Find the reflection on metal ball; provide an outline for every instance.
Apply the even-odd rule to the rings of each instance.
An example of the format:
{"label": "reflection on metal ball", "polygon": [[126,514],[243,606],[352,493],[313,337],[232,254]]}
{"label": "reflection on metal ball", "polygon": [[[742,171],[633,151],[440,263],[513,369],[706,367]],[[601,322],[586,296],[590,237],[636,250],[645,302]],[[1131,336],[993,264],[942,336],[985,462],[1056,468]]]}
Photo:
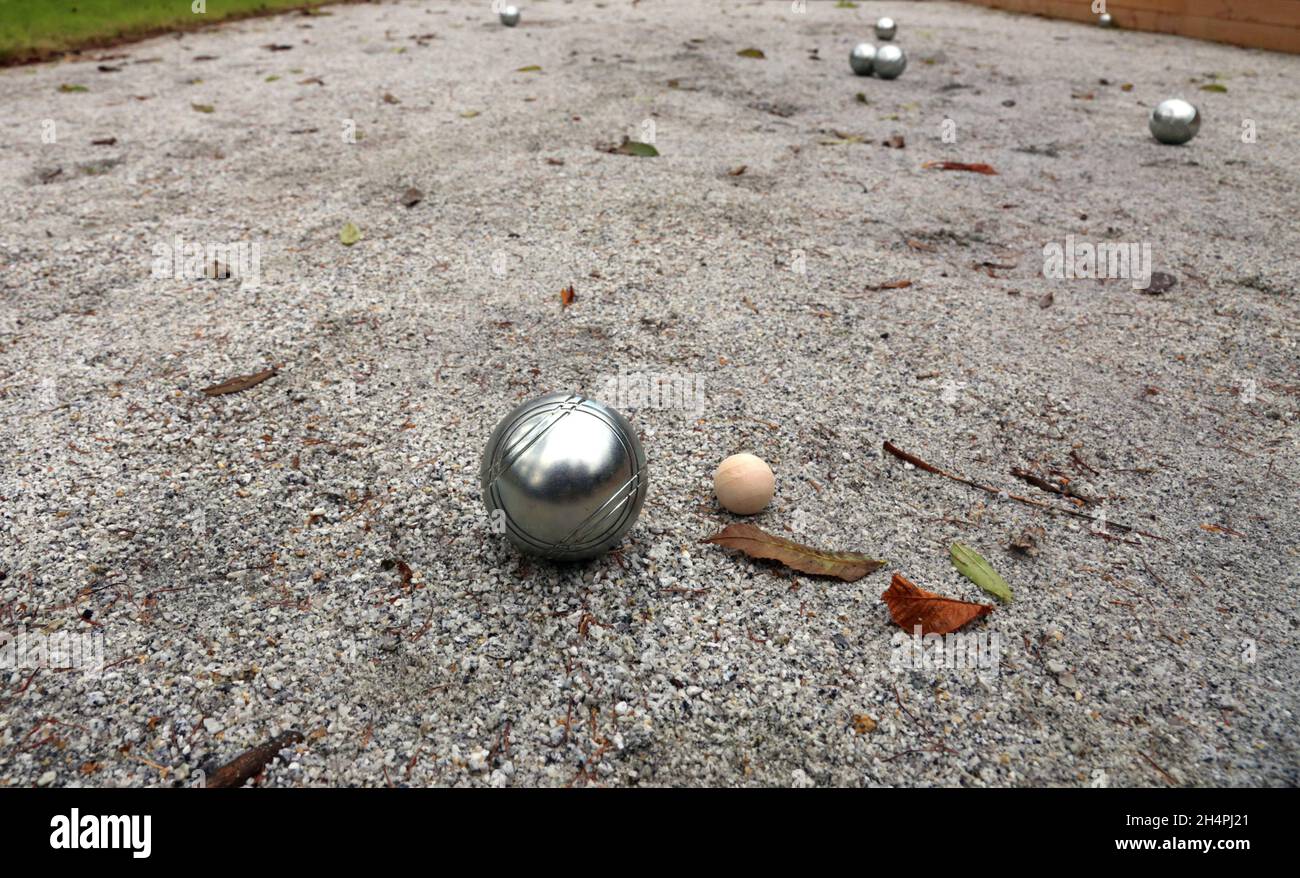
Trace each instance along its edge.
{"label": "reflection on metal ball", "polygon": [[1097,19],[1097,24],[1103,28],[1109,28],[1113,26],[1113,17],[1108,13],[1101,13]]}
{"label": "reflection on metal ball", "polygon": [[850,56],[850,64],[854,73],[861,76],[867,76],[871,74],[875,57],[877,53],[876,47],[872,44],[863,42],[857,45],[852,49]]}
{"label": "reflection on metal ball", "polygon": [[515,6],[509,5],[500,10],[499,16],[501,23],[508,27],[514,27],[518,23],[520,16],[520,10]]}
{"label": "reflection on metal ball", "polygon": [[1162,101],[1152,111],[1149,118],[1149,128],[1153,136],[1162,143],[1175,145],[1184,144],[1196,136],[1201,124],[1201,116],[1197,108],[1187,101],[1175,98]]}
{"label": "reflection on metal ball", "polygon": [[562,392],[543,396],[520,405],[498,424],[487,443],[480,470],[482,496],[492,522],[500,522],[511,542],[524,552],[556,560],[577,560],[595,557],[616,546],[634,525],[645,499],[648,482],[646,455],[632,427],[617,411],[582,395]]}
{"label": "reflection on metal ball", "polygon": [[893,19],[888,17],[881,17],[875,24],[875,31],[877,38],[883,41],[887,41],[892,40],[896,33],[897,27]]}
{"label": "reflection on metal ball", "polygon": [[895,45],[887,45],[879,48],[876,53],[873,66],[875,74],[884,79],[895,79],[905,70],[907,63],[906,53],[899,47]]}

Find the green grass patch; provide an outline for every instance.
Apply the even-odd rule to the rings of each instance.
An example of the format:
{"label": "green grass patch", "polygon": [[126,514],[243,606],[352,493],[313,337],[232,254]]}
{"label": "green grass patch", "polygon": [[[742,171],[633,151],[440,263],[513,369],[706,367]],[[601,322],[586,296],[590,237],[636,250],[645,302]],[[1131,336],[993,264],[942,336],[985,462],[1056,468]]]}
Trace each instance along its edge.
{"label": "green grass patch", "polygon": [[301,8],[320,6],[337,0],[206,0],[204,13],[195,13],[195,0],[0,0],[0,65],[45,59],[75,49],[104,47],[169,31],[191,29],[226,20]]}

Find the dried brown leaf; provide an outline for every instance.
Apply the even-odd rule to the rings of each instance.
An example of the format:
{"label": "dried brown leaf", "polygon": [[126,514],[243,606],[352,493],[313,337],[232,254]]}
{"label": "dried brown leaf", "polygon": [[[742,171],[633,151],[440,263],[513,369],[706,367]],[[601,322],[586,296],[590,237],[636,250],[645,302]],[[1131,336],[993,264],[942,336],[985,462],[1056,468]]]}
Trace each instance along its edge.
{"label": "dried brown leaf", "polygon": [[254,374],[234,377],[218,384],[203,388],[201,392],[208,396],[215,396],[240,392],[255,386],[277,375],[277,370],[272,368]]}
{"label": "dried brown leaf", "polygon": [[944,170],[966,171],[988,175],[995,175],[999,173],[989,165],[984,163],[970,163],[947,161],[931,161],[923,164],[923,168],[927,169],[936,168]]}
{"label": "dried brown leaf", "polygon": [[250,749],[215,771],[207,778],[205,784],[205,788],[241,788],[247,780],[260,774],[282,749],[301,743],[305,737],[298,731],[288,731],[257,747]]}
{"label": "dried brown leaf", "polygon": [[790,568],[807,574],[833,577],[852,582],[884,566],[884,562],[856,552],[836,552],[817,549],[770,534],[753,525],[745,524],[733,524],[703,541],[742,551],[751,558],[775,560]]}
{"label": "dried brown leaf", "polygon": [[576,300],[576,293],[572,284],[561,290],[560,298],[562,309],[566,309],[572,305]]}
{"label": "dried brown leaf", "polygon": [[944,597],[917,587],[899,573],[894,573],[889,590],[882,593],[881,599],[887,604],[893,621],[906,631],[911,632],[919,624],[923,634],[946,634],[957,630],[976,618],[989,614],[995,608],[991,605],[968,602]]}

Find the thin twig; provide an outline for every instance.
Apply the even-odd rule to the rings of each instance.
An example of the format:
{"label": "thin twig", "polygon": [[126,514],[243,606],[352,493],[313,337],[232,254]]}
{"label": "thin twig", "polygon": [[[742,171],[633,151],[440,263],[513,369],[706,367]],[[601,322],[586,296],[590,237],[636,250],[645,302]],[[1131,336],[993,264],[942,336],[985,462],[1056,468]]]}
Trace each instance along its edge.
{"label": "thin twig", "polygon": [[886,440],[883,444],[884,450],[896,457],[920,469],[949,479],[992,495],[1002,497],[1057,515],[1064,515],[1094,522],[1102,522],[1104,526],[1111,527],[1124,532],[1132,532],[1154,539],[1167,542],[1163,537],[1122,524],[1075,510],[1064,509],[994,488],[941,469],[899,448]]}

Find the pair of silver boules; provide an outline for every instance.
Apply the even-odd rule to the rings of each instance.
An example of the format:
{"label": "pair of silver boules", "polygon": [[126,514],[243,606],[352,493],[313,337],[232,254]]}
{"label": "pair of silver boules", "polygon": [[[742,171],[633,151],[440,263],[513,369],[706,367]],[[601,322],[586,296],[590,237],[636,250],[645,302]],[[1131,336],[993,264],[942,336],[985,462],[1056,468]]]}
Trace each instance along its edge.
{"label": "pair of silver boules", "polygon": [[906,69],[907,59],[905,52],[896,45],[886,45],[879,48],[869,43],[860,43],[850,52],[850,64],[854,73],[861,76],[875,75],[884,79],[895,79]]}

